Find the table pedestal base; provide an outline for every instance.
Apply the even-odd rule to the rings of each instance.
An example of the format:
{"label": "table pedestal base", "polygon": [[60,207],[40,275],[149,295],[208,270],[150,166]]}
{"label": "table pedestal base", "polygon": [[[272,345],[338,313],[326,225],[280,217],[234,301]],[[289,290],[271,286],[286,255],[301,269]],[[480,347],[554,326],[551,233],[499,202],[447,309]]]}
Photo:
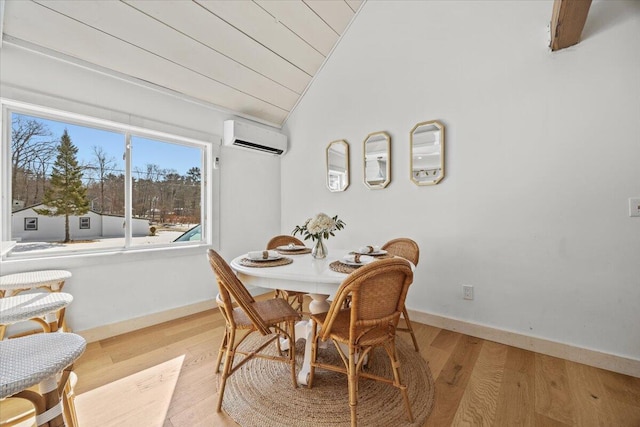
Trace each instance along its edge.
{"label": "table pedestal base", "polygon": [[[296,338],[303,338],[306,340],[303,364],[298,374],[298,383],[301,385],[307,385],[310,372],[311,351],[312,337],[312,324],[311,320],[304,320],[296,323],[295,330],[295,334]],[[311,296],[312,300],[309,305],[309,309],[312,314],[327,312],[331,306],[327,300],[330,295],[318,294],[308,294]],[[282,350],[289,350],[289,340],[283,339],[280,344]],[[319,348],[326,348],[327,342],[319,342]]]}

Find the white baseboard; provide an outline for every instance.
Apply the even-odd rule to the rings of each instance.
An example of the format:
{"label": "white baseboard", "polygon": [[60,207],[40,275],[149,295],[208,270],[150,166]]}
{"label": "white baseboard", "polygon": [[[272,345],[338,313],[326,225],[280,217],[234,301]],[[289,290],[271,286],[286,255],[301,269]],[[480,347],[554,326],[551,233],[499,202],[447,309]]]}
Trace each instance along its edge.
{"label": "white baseboard", "polygon": [[[415,310],[408,310],[412,321],[473,336],[532,351],[640,378],[640,360],[633,359],[584,348],[483,325]],[[97,341],[201,312],[218,307],[213,299],[140,317],[76,332],[90,342]],[[250,290],[252,294],[260,294],[262,290],[255,288]]]}
{"label": "white baseboard", "polygon": [[612,371],[640,378],[640,360],[633,359],[553,341],[497,328],[424,312],[408,310],[411,320],[417,322],[440,328],[458,332],[468,335],[520,348]]}

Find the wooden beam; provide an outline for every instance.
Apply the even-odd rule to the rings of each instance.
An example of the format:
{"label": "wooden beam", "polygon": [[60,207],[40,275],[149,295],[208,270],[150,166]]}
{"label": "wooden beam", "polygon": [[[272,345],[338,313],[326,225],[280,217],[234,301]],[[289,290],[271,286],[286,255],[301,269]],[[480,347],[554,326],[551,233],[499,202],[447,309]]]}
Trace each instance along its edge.
{"label": "wooden beam", "polygon": [[581,36],[587,17],[592,0],[554,0],[551,24],[551,48],[553,52],[576,44],[580,41]]}

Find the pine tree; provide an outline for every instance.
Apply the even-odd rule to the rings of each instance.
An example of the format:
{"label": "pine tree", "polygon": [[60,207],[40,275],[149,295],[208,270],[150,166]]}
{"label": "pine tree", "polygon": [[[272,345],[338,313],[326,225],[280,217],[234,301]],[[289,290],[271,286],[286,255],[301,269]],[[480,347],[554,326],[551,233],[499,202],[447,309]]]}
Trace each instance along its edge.
{"label": "pine tree", "polygon": [[47,209],[36,209],[37,214],[52,216],[65,216],[65,242],[70,242],[69,216],[77,216],[85,214],[89,211],[89,202],[87,198],[87,190],[82,181],[82,169],[79,165],[76,157],[78,150],[73,144],[66,129],[65,129],[57,148],[58,154],[52,170],[49,186],[45,192],[43,202]]}

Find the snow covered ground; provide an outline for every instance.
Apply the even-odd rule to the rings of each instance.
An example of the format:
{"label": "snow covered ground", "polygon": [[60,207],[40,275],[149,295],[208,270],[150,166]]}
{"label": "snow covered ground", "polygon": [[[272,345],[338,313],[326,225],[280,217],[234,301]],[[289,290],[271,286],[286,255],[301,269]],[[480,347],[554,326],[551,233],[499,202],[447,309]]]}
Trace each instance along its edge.
{"label": "snow covered ground", "polygon": [[[12,248],[12,253],[30,253],[28,254],[60,252],[94,250],[123,247],[125,242],[124,236],[121,238],[111,238],[97,239],[90,241],[83,241],[66,243],[54,242],[19,242]],[[160,230],[153,236],[136,237],[132,238],[132,246],[141,246],[164,245],[169,244],[183,233],[183,231],[172,231]]]}

